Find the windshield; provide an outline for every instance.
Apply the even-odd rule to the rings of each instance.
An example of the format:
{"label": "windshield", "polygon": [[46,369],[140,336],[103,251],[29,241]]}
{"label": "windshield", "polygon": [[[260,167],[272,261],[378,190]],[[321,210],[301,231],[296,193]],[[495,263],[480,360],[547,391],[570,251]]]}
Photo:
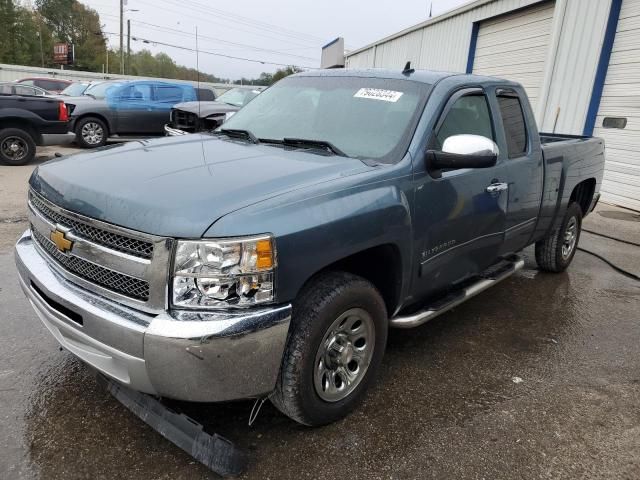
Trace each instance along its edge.
{"label": "windshield", "polygon": [[226,92],[217,98],[217,101],[229,104],[238,107],[242,107],[258,95],[261,91],[254,90],[234,88]]}
{"label": "windshield", "polygon": [[105,98],[107,91],[111,88],[119,87],[125,83],[123,82],[105,82],[97,84],[89,86],[85,91],[83,95],[90,95],[96,98],[101,98],[99,99]]}
{"label": "windshield", "polygon": [[69,96],[78,96],[82,95],[87,88],[88,84],[86,83],[74,83],[62,90],[61,94]]}
{"label": "windshield", "polygon": [[249,130],[256,138],[280,141],[286,138],[293,138],[328,142],[350,157],[388,162],[397,161],[401,150],[406,151],[415,123],[431,85],[411,81],[361,77],[309,77],[303,76],[286,78],[263,92],[224,124],[223,129]]}

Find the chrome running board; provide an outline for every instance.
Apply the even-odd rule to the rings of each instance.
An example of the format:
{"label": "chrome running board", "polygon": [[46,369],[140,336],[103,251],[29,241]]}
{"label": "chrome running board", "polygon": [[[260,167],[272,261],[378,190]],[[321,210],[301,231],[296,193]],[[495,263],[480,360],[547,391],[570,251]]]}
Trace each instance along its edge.
{"label": "chrome running board", "polygon": [[455,292],[427,307],[411,315],[397,316],[390,320],[390,326],[397,328],[411,328],[419,326],[448,311],[512,275],[516,272],[524,267],[524,260],[520,257],[515,255],[502,261],[488,270],[474,283]]}

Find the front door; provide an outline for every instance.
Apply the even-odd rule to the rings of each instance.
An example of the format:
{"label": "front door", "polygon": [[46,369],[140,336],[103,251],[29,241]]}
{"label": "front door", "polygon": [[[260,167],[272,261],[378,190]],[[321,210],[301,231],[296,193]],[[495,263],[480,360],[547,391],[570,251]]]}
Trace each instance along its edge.
{"label": "front door", "polygon": [[154,116],[155,106],[152,97],[152,88],[150,84],[142,83],[133,83],[122,88],[118,93],[113,102],[117,113],[117,134],[123,135],[142,134],[153,131],[153,127],[150,121]]}
{"label": "front door", "polygon": [[[454,284],[479,273],[497,260],[503,240],[508,196],[507,172],[505,163],[500,158],[495,166],[489,168],[463,169],[427,173],[418,181],[415,207],[416,263],[418,270],[413,294],[417,298],[436,293]],[[429,147],[438,151],[449,136],[464,134],[480,135],[495,141],[495,130],[486,94],[480,89],[468,89],[454,93],[447,103],[432,135]]]}

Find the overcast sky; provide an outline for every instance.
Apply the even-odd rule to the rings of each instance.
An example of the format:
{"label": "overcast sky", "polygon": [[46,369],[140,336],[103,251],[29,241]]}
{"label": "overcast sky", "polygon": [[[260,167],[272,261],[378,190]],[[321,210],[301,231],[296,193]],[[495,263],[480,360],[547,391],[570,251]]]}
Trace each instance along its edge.
{"label": "overcast sky", "polygon": [[[196,67],[196,56],[194,52],[156,43],[142,43],[142,39],[195,49],[196,41],[194,32],[197,26],[199,32],[200,70],[225,78],[256,77],[263,71],[273,72],[278,66],[216,56],[209,53],[215,53],[261,61],[318,68],[322,45],[339,36],[344,36],[347,49],[356,49],[390,34],[423,21],[428,17],[429,5],[433,2],[433,15],[436,16],[471,1],[467,0],[402,0],[391,1],[369,0],[288,0],[237,0],[233,1],[189,0],[127,0],[125,16],[125,36],[127,18],[131,20],[132,36],[141,38],[130,43],[133,51],[146,48],[155,53],[163,51],[173,57],[178,63],[192,67]],[[80,0],[98,11],[111,45],[119,46],[119,0]]]}

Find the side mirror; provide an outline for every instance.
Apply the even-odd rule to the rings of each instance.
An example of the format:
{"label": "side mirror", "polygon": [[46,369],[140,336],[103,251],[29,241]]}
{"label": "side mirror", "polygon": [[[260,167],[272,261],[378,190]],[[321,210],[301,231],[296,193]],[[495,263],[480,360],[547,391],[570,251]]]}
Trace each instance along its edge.
{"label": "side mirror", "polygon": [[499,149],[495,142],[488,138],[478,135],[462,134],[448,137],[444,142],[441,151],[435,151],[431,150],[427,152],[427,167],[437,170],[444,169],[481,168],[488,168],[496,165]]}

